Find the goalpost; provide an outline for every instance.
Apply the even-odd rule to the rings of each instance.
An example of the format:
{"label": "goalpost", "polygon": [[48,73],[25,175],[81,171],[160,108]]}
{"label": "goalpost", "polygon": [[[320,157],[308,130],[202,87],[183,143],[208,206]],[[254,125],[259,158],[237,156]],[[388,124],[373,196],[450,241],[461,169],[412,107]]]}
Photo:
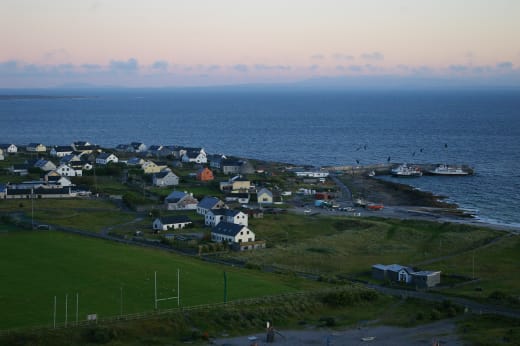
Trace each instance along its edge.
{"label": "goalpost", "polygon": [[178,269],[177,272],[177,296],[162,298],[158,298],[157,289],[157,271],[154,272],[154,307],[156,311],[158,308],[158,302],[168,300],[177,299],[177,305],[179,308],[180,304],[180,269]]}

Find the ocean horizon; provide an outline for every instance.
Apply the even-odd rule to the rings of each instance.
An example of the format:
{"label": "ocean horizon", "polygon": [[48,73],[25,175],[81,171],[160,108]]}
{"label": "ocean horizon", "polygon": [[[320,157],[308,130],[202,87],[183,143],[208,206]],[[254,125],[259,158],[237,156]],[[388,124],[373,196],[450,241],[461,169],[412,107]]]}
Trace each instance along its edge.
{"label": "ocean horizon", "polygon": [[[332,166],[394,162],[466,164],[475,169],[475,175],[468,177],[422,177],[418,179],[399,181],[442,196],[475,214],[478,219],[492,223],[520,226],[519,205],[516,195],[520,184],[520,90],[469,90],[459,91],[419,90],[381,91],[257,90],[181,89],[177,90],[137,89],[104,90],[92,89],[39,89],[35,90],[1,90],[12,97],[0,98],[0,142],[21,145],[33,142],[40,142],[47,145],[67,145],[78,140],[84,140],[109,148],[139,140],[149,146],[155,144],[203,147],[207,152],[301,165]],[[20,94],[49,96],[37,98],[11,96]]]}

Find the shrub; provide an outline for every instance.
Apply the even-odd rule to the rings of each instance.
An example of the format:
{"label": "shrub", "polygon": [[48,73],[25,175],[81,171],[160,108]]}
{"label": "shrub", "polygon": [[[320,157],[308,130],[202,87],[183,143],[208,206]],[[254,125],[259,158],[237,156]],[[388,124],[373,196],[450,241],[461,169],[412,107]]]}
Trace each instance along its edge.
{"label": "shrub", "polygon": [[86,330],[85,336],[86,340],[93,343],[104,344],[109,342],[117,337],[117,332],[115,329],[107,327],[95,327]]}
{"label": "shrub", "polygon": [[436,309],[432,309],[430,315],[430,319],[433,320],[437,320],[441,319],[442,316],[440,311]]}

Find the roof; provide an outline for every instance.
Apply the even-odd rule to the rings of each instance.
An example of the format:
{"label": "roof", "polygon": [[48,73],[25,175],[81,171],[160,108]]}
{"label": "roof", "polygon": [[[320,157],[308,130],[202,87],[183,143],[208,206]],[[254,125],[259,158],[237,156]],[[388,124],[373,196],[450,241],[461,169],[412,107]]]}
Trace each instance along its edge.
{"label": "roof", "polygon": [[235,237],[243,228],[246,228],[246,226],[225,222],[221,222],[212,228],[212,233],[221,234],[223,235]]}
{"label": "roof", "polygon": [[376,264],[371,267],[376,268],[382,270],[390,271],[395,272],[399,272],[400,270],[404,270],[410,273],[414,272],[412,268],[404,266],[398,264],[384,265],[380,264]]}
{"label": "roof", "polygon": [[206,196],[198,203],[197,207],[199,207],[205,209],[211,209],[215,207],[220,201],[221,200],[215,197]]}
{"label": "roof", "polygon": [[55,146],[53,149],[54,151],[59,152],[70,152],[68,151],[72,152],[73,150],[74,149],[70,146]]}
{"label": "roof", "polygon": [[176,177],[176,175],[172,172],[168,170],[165,170],[155,174],[155,177],[159,179],[165,178],[166,176],[171,175]]}
{"label": "roof", "polygon": [[171,216],[163,217],[159,218],[159,221],[163,224],[170,224],[187,223],[191,223],[192,221],[189,217],[182,215],[178,216]]}
{"label": "roof", "polygon": [[101,153],[96,157],[99,159],[106,159],[112,155],[114,154],[108,153],[103,152],[105,153]]}
{"label": "roof", "polygon": [[442,273],[439,271],[419,271],[417,272],[413,272],[412,275],[417,276],[429,276],[436,275]]}
{"label": "roof", "polygon": [[259,190],[257,194],[258,195],[265,194],[263,193],[270,195],[272,197],[273,197],[273,193],[270,190],[266,188],[263,188]]}
{"label": "roof", "polygon": [[187,193],[180,191],[174,191],[168,195],[165,199],[166,201],[171,203],[175,203],[182,199],[183,198],[188,195]]}

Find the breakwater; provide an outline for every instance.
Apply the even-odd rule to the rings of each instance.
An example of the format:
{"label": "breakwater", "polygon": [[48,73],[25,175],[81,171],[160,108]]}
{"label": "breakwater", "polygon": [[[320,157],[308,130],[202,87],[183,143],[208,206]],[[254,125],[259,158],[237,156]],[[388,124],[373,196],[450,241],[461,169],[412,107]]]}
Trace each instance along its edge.
{"label": "breakwater", "polygon": [[[357,165],[331,166],[326,166],[321,169],[331,172],[356,175],[361,174],[368,174],[373,172],[377,175],[387,175],[391,174],[391,170],[397,167],[403,163],[381,163],[379,164]],[[425,163],[417,163],[419,164],[411,163],[407,163],[408,166],[413,166],[418,168],[425,173],[433,170],[441,164]],[[474,175],[474,169],[468,165],[464,164],[450,164],[447,166],[460,168],[466,172],[470,175]]]}

